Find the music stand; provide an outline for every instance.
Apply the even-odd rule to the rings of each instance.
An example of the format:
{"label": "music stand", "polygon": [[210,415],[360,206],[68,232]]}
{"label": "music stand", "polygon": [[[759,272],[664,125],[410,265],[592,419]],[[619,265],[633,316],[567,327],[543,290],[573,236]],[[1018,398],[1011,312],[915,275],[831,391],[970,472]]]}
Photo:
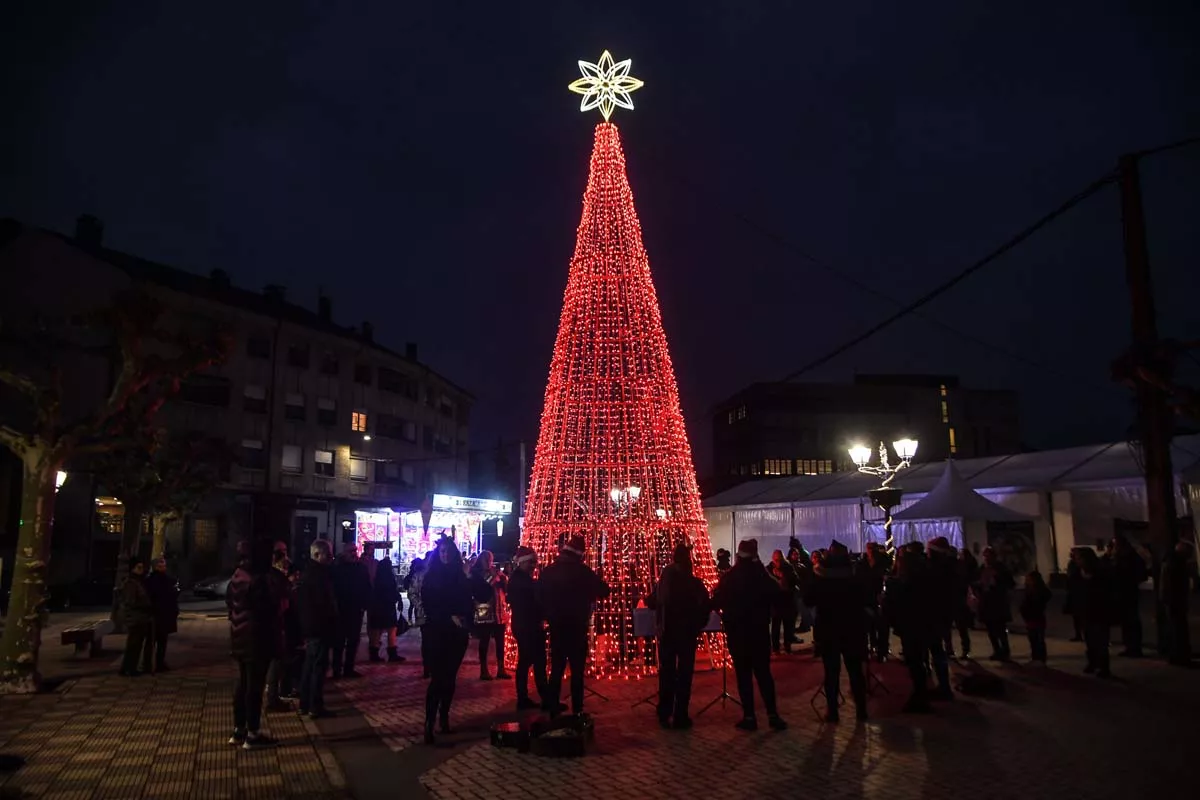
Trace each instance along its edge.
{"label": "music stand", "polygon": [[880,689],[886,694],[890,694],[890,691],[880,677],[871,670],[871,660],[869,656],[864,661],[864,668],[866,675],[866,692],[868,697],[874,696],[876,689]]}
{"label": "music stand", "polygon": [[[727,677],[727,668],[730,657],[728,645],[728,638],[726,635],[726,652],[721,660],[722,691],[696,714],[697,718],[719,702],[724,710],[726,701],[732,702],[739,707],[742,705],[739,699],[728,692]],[[701,632],[715,634],[724,632],[723,621],[718,613],[714,611],[710,616],[709,622]]]}
{"label": "music stand", "polygon": [[[810,698],[810,705],[819,718],[821,715],[817,708],[817,697],[826,696],[827,708],[828,711],[829,701],[823,682]],[[845,699],[839,684],[838,694],[835,709],[845,704]]]}
{"label": "music stand", "polygon": [[[634,641],[642,640],[641,645],[645,647],[647,640],[657,640],[657,622],[655,609],[647,608],[635,608],[632,613],[632,624]],[[643,704],[656,705],[653,701],[657,699],[659,693],[657,690],[632,704],[631,709]]]}

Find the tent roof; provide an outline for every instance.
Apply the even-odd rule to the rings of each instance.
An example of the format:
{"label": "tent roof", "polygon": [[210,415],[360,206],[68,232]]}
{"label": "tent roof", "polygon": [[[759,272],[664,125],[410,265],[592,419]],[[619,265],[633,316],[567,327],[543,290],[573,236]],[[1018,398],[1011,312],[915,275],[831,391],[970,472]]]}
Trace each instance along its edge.
{"label": "tent roof", "polygon": [[[1144,481],[1141,468],[1126,441],[1056,450],[968,459],[954,462],[964,482],[975,491],[1004,490],[1048,490],[1101,484],[1134,483]],[[868,489],[878,486],[878,479],[855,471],[827,475],[768,478],[745,482],[707,498],[703,506],[710,509],[750,506],[857,503]],[[942,479],[944,471],[941,463],[916,463],[899,475],[897,481],[909,496],[930,492]],[[1200,434],[1176,436],[1172,443],[1172,462],[1177,475],[1193,475],[1200,470]]]}
{"label": "tent roof", "polygon": [[1028,520],[1028,516],[996,504],[971,489],[959,474],[953,460],[947,460],[941,478],[925,497],[892,516],[895,521],[956,519],[998,522]]}

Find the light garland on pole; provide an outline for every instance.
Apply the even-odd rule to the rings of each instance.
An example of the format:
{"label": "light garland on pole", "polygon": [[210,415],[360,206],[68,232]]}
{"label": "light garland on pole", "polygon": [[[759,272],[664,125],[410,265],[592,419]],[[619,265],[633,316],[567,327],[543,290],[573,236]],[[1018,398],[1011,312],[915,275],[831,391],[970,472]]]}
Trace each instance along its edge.
{"label": "light garland on pole", "polygon": [[901,439],[892,443],[899,460],[897,464],[891,465],[887,448],[883,442],[879,443],[880,466],[870,465],[872,450],[864,445],[854,445],[847,451],[860,472],[870,475],[883,478],[881,486],[875,489],[868,490],[867,495],[874,506],[883,510],[885,515],[885,549],[890,556],[895,553],[894,538],[892,532],[892,509],[900,503],[903,492],[901,488],[891,486],[891,482],[899,472],[908,467],[917,450],[918,442],[912,439]]}
{"label": "light garland on pole", "polygon": [[588,547],[586,559],[611,586],[611,597],[600,603],[594,614],[590,672],[601,676],[635,678],[654,673],[656,666],[645,659],[646,645],[633,637],[632,613],[669,563],[676,544],[692,544],[695,572],[711,590],[717,577],[666,336],[631,191],[618,130],[608,119],[615,107],[632,109],[629,93],[644,85],[629,74],[630,61],[614,62],[607,50],[596,64],[579,62],[584,78],[571,83],[570,90],[584,95],[580,110],[598,109],[605,119],[596,129],[575,252],[571,260],[546,391],[525,514],[522,543],[536,550],[542,564],[552,561],[569,536],[583,535]]}

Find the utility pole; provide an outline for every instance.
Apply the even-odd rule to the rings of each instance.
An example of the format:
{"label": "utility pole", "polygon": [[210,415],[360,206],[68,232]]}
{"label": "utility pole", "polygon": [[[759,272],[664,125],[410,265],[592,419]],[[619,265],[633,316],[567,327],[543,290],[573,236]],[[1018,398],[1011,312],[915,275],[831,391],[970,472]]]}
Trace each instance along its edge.
{"label": "utility pole", "polygon": [[[1173,422],[1166,392],[1149,381],[1137,379],[1135,384],[1139,435],[1141,443],[1146,483],[1148,522],[1156,600],[1156,649],[1161,654],[1165,652],[1167,629],[1164,610],[1156,596],[1161,560],[1177,537],[1175,507],[1174,475],[1171,458],[1171,445]],[[1158,336],[1138,167],[1138,157],[1132,153],[1120,157],[1118,167],[1127,279],[1132,311],[1132,355],[1135,366],[1156,367],[1162,356]]]}

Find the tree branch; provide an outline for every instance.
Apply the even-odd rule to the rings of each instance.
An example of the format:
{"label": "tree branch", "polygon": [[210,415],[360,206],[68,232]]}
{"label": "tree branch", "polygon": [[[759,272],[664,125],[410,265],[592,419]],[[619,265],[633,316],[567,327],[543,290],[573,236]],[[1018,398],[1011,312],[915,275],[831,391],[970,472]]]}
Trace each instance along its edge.
{"label": "tree branch", "polygon": [[6,368],[0,368],[0,383],[3,383],[29,396],[36,401],[44,389],[30,378]]}
{"label": "tree branch", "polygon": [[0,425],[0,444],[2,444],[19,457],[24,457],[29,445],[28,437],[19,431],[6,425]]}

